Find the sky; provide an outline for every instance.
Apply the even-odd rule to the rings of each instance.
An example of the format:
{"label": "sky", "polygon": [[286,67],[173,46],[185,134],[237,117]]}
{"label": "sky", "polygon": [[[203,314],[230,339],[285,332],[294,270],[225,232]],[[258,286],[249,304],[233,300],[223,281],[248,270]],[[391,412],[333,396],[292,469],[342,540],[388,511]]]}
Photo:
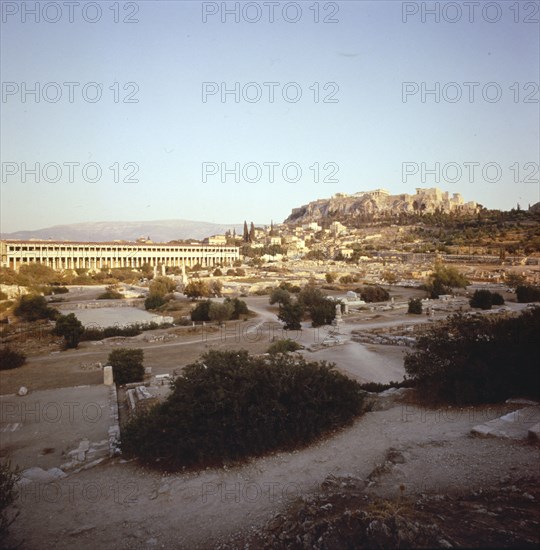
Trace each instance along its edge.
{"label": "sky", "polygon": [[204,2],[198,1],[80,2],[2,2],[0,67],[2,86],[0,109],[1,231],[8,232],[78,222],[183,219],[221,223],[282,222],[293,208],[330,195],[383,188],[392,193],[414,193],[416,187],[437,187],[492,208],[510,209],[518,203],[524,208],[539,201],[540,123],[539,98],[540,62],[539,2],[474,2],[328,1],[270,2]]}

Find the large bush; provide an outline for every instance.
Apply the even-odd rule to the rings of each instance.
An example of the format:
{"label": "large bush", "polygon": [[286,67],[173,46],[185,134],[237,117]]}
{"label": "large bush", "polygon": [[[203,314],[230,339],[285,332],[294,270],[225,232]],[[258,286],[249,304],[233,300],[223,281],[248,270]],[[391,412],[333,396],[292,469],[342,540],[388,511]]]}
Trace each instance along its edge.
{"label": "large bush", "polygon": [[451,294],[454,288],[464,288],[470,283],[465,276],[460,273],[454,266],[445,266],[441,264],[437,264],[434,270],[430,275],[429,280],[425,288],[429,293],[431,298],[436,299],[442,294]]}
{"label": "large bush", "polygon": [[422,314],[423,308],[422,300],[419,298],[410,298],[408,304],[408,313],[411,314]]}
{"label": "large bush", "polygon": [[124,295],[122,293],[118,291],[117,287],[115,285],[111,285],[106,287],[105,291],[99,295],[98,295],[97,299],[99,300],[122,299],[124,299]]}
{"label": "large bush", "polygon": [[516,289],[516,295],[518,303],[524,303],[535,302],[540,301],[540,287],[531,286],[527,285],[519,285]]}
{"label": "large bush", "polygon": [[332,323],[335,318],[336,310],[336,303],[325,296],[321,290],[310,284],[307,284],[298,295],[298,301],[309,314],[311,318],[313,327],[316,327]]}
{"label": "large bush", "polygon": [[5,348],[0,348],[0,370],[9,370],[21,367],[26,361],[26,355],[23,353],[15,351],[8,347],[3,347]]}
{"label": "large bush", "polygon": [[142,381],[144,377],[143,354],[143,349],[119,348],[111,352],[108,357],[108,364],[112,366],[114,382],[119,385],[134,382]]}
{"label": "large bush", "polygon": [[55,327],[54,334],[64,337],[64,347],[67,349],[72,348],[76,348],[81,340],[85,330],[80,320],[79,321],[73,312],[67,315],[61,315],[57,318]]}
{"label": "large bush", "polygon": [[2,460],[0,463],[0,548],[9,548],[5,545],[8,534],[8,530],[10,526],[15,520],[19,512],[10,513],[10,507],[15,501],[18,495],[17,484],[20,478],[19,471],[15,468],[13,468],[9,460]]}
{"label": "large bush", "polygon": [[205,301],[198,303],[195,307],[191,312],[191,320],[195,322],[206,322],[210,321],[209,311],[210,311],[211,300],[205,300]]}
{"label": "large bush", "polygon": [[222,323],[230,319],[234,309],[232,303],[227,303],[211,302],[210,305],[208,314],[211,321],[214,321],[218,323]]}
{"label": "large bush", "polygon": [[389,292],[385,289],[379,286],[366,286],[361,289],[361,299],[368,303],[373,302],[381,302],[389,300],[390,296]]}
{"label": "large bush", "polygon": [[28,294],[21,297],[14,311],[15,315],[26,321],[36,321],[42,319],[52,319],[57,315],[57,311],[49,307],[44,297],[39,295]]}
{"label": "large bush", "polygon": [[117,326],[103,327],[105,328],[96,327],[86,327],[81,337],[81,341],[94,341],[101,340],[106,338],[122,336],[127,337],[131,337],[136,336],[142,333],[142,328],[157,328],[157,325],[154,327],[150,325],[145,325],[143,326],[136,324],[123,327]]}
{"label": "large bush", "polygon": [[279,353],[284,353],[293,352],[299,350],[302,346],[297,342],[293,340],[289,339],[281,339],[272,343],[266,352],[272,355]]}
{"label": "large bush", "polygon": [[485,310],[491,309],[492,305],[504,305],[504,300],[503,296],[499,293],[483,289],[475,291],[472,298],[469,302],[470,306],[474,308],[479,308]]}
{"label": "large bush", "polygon": [[301,330],[301,324],[304,313],[304,309],[301,303],[297,302],[289,302],[279,305],[278,319],[284,323],[284,330]]}
{"label": "large bush", "polygon": [[474,308],[479,308],[484,310],[488,310],[492,308],[492,293],[488,290],[481,289],[474,292],[473,296],[469,302],[470,306]]}
{"label": "large bush", "polygon": [[473,316],[453,315],[446,322],[433,327],[426,335],[418,337],[416,349],[405,357],[405,368],[408,376],[415,380],[421,393],[434,399],[461,404],[498,402],[511,397],[521,397],[540,398],[540,370],[537,365],[540,354],[540,309],[526,312],[518,317],[500,318],[489,316]]}
{"label": "large bush", "polygon": [[310,442],[323,433],[346,424],[362,411],[362,399],[359,385],[324,363],[308,362],[280,354],[269,359],[249,356],[246,351],[210,351],[197,362],[186,367],[182,376],[175,380],[172,393],[165,402],[134,418],[124,429],[122,441],[123,452],[128,456],[137,456],[144,462],[153,463],[159,459],[159,465],[171,468],[199,465],[216,464],[262,454],[277,449],[292,449]]}
{"label": "large bush", "polygon": [[156,294],[149,294],[145,300],[144,305],[146,310],[153,310],[157,309],[166,303],[166,301],[164,297],[160,295]]}
{"label": "large bush", "polygon": [[237,298],[226,298],[224,303],[229,303],[233,306],[233,311],[230,318],[233,320],[239,320],[241,315],[249,315],[249,310],[246,302]]}

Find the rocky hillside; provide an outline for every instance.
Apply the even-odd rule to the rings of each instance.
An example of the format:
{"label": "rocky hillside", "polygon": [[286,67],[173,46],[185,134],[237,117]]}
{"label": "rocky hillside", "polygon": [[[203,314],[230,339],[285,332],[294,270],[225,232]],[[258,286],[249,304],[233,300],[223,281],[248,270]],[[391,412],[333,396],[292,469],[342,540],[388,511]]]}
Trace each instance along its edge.
{"label": "rocky hillside", "polygon": [[437,211],[448,213],[475,213],[479,206],[474,202],[465,202],[459,192],[451,195],[436,188],[423,189],[418,187],[413,195],[408,194],[390,195],[388,191],[381,189],[349,195],[339,193],[328,199],[322,199],[312,202],[299,208],[295,208],[285,222],[290,224],[331,221],[341,221],[353,219],[370,220],[389,215],[398,215],[402,213],[429,213]]}

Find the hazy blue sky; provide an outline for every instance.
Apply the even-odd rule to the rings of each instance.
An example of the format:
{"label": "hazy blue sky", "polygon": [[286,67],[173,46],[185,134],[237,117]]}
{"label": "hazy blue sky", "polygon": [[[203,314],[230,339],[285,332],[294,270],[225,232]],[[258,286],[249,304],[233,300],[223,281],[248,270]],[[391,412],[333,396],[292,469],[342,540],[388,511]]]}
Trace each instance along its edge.
{"label": "hazy blue sky", "polygon": [[[388,1],[318,2],[319,23],[315,22],[314,0],[303,2],[280,2],[270,23],[268,2],[240,2],[240,23],[230,13],[222,23],[222,4],[233,10],[236,2],[149,1],[145,2],[79,2],[70,17],[66,4],[41,2],[40,22],[28,11],[36,2],[3,2],[1,30],[1,138],[2,182],[1,229],[12,231],[80,221],[186,219],[226,223],[254,220],[259,223],[284,220],[292,208],[331,194],[385,188],[394,193],[414,192],[415,187],[439,187],[497,209],[538,202],[540,41],[538,2],[521,2],[499,1],[486,12],[479,3],[470,23],[466,4],[439,2],[439,21],[422,11],[436,3]],[[251,183],[229,174],[223,183],[220,173],[202,178],[202,163],[259,164],[263,170],[259,181]],[[239,104],[231,93],[222,103],[219,93],[202,100],[202,82],[241,86]],[[37,183],[31,173],[23,183],[22,162],[32,169],[36,162],[61,165],[60,181],[52,164]],[[258,102],[245,101],[241,87],[255,82],[264,93]],[[303,171],[298,182],[283,180],[282,167],[295,162]],[[421,98],[422,81],[431,90],[439,82],[439,102],[431,95]],[[440,162],[441,180],[421,173],[422,162],[428,171]],[[419,173],[403,177],[403,163],[417,163]],[[102,170],[100,181],[92,182],[94,167],[80,168],[87,163],[97,163]],[[298,103],[282,99],[285,84],[291,100],[298,89],[303,93]],[[267,162],[277,162],[274,183],[269,182]],[[269,102],[266,82],[276,82],[274,103]],[[479,163],[472,182],[464,163]],[[410,82],[409,89],[418,92],[402,99],[403,82]],[[95,87],[90,82],[102,84],[102,98],[94,102]],[[32,88],[40,85],[40,101],[22,87]],[[339,169],[333,181],[323,181],[335,164]],[[136,182],[123,181],[137,165]],[[253,99],[258,89],[253,84],[244,90]],[[315,181],[313,163],[320,163],[319,182]],[[455,169],[446,163],[457,163],[463,172],[460,179]],[[287,173],[288,180],[296,179],[293,164]],[[252,165],[246,177],[256,179],[257,173]],[[322,100],[335,89],[339,86],[330,103]],[[137,103],[122,102],[130,92]],[[462,100],[451,102],[458,90],[463,93]],[[74,163],[72,179],[66,163]],[[317,86],[320,94],[318,103],[313,100]],[[469,102],[469,90],[474,89],[474,101]],[[120,181],[114,182],[116,162]],[[326,16],[338,22],[322,22]]]}

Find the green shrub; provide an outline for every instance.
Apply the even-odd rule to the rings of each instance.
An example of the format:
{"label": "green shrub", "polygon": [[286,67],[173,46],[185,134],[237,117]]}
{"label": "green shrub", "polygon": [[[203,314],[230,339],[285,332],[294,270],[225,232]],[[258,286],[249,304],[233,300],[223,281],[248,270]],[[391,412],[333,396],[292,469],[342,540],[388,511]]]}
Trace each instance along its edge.
{"label": "green shrub", "polygon": [[270,295],[269,301],[269,305],[290,303],[291,299],[291,295],[288,290],[281,287],[277,287],[273,289]]}
{"label": "green shrub", "polygon": [[284,353],[293,352],[299,350],[302,346],[295,341],[290,339],[282,339],[274,342],[268,347],[267,353],[273,355],[279,353]]}
{"label": "green shrub", "polygon": [[191,312],[191,320],[195,322],[207,322],[211,320],[209,314],[210,310],[211,300],[206,300],[197,304]]}
{"label": "green shrub", "polygon": [[540,308],[522,313],[519,317],[501,318],[490,316],[464,316],[459,314],[449,317],[446,322],[432,327],[428,333],[418,337],[414,351],[405,357],[405,368],[407,375],[417,382],[422,394],[438,400],[461,404],[488,403],[502,401],[511,397],[528,397],[534,399],[540,399],[540,371],[537,366],[540,355]]}
{"label": "green shrub", "polygon": [[278,449],[293,449],[310,442],[322,434],[350,422],[362,410],[362,396],[358,384],[324,363],[309,362],[280,354],[267,359],[249,356],[246,351],[210,351],[197,362],[186,367],[182,376],[175,380],[172,393],[165,402],[136,417],[123,429],[122,448],[125,456],[137,456],[145,463],[155,463],[159,458],[159,465],[172,469],[187,466],[214,465],[251,456],[256,456]]}
{"label": "green shrub", "polygon": [[230,319],[233,312],[233,306],[231,303],[227,303],[211,302],[210,305],[208,315],[211,321],[221,323]]}
{"label": "green shrub", "polygon": [[42,319],[54,319],[58,314],[58,312],[52,308],[48,307],[45,298],[39,295],[28,294],[22,296],[14,310],[15,315],[23,320],[31,322]]}
{"label": "green shrub", "polygon": [[485,310],[491,309],[492,305],[492,293],[488,290],[481,289],[475,291],[472,298],[469,302],[470,306],[474,308],[479,308]]}
{"label": "green shrub", "polygon": [[373,382],[369,382],[360,384],[360,388],[365,391],[375,393],[380,393],[389,389],[398,388],[409,388],[414,386],[414,381],[409,379],[404,380],[400,382],[391,381],[385,384]]}
{"label": "green shrub", "polygon": [[17,483],[20,477],[17,469],[12,468],[10,460],[2,460],[0,463],[0,547],[7,548],[6,542],[9,528],[18,515],[18,511],[13,514],[9,514],[9,508],[15,501],[18,494],[17,487]]}
{"label": "green shrub", "polygon": [[52,294],[65,294],[69,292],[69,290],[67,287],[63,286],[53,286],[51,290],[52,290]]}
{"label": "green shrub", "polygon": [[524,303],[535,302],[540,301],[540,287],[538,287],[527,285],[519,285],[516,289],[516,295],[518,303]]}
{"label": "green shrub", "polygon": [[[84,332],[81,337],[81,341],[92,341],[101,340],[105,338],[116,337],[122,336],[123,337],[133,337],[142,333],[141,325],[131,325],[127,327],[114,326],[102,328],[90,327],[85,328]],[[153,328],[158,328],[156,324]]]}
{"label": "green shrub", "polygon": [[410,298],[408,304],[408,313],[411,314],[422,314],[423,308],[422,300],[419,298]]}
{"label": "green shrub", "polygon": [[0,300],[7,300],[8,298],[7,292],[6,294],[5,292],[0,290]]}
{"label": "green shrub", "polygon": [[0,370],[9,370],[21,367],[26,361],[26,355],[23,353],[15,351],[8,347],[0,348]]}
{"label": "green shrub", "polygon": [[143,354],[143,349],[119,348],[111,352],[108,357],[108,364],[113,367],[113,376],[115,383],[120,385],[128,383],[142,381],[144,377]]}
{"label": "green shrub", "polygon": [[246,302],[237,298],[226,298],[224,303],[229,303],[232,305],[233,309],[230,319],[235,320],[239,320],[241,315],[249,315],[249,310]]}
{"label": "green shrub", "polygon": [[154,294],[150,294],[145,300],[144,305],[146,310],[153,310],[157,309],[166,303],[165,299],[162,295]]}
{"label": "green shrub", "polygon": [[388,291],[383,288],[379,286],[364,286],[360,291],[361,299],[368,303],[373,302],[381,302],[390,300],[390,295]]}
{"label": "green shrub", "polygon": [[442,294],[451,294],[453,288],[464,288],[470,283],[465,276],[460,273],[454,266],[445,266],[441,264],[437,264],[433,272],[431,273],[429,282],[426,286],[427,291],[430,293],[430,297],[434,299],[438,298]]}
{"label": "green shrub", "polygon": [[330,284],[334,283],[337,277],[337,274],[331,272],[327,272],[325,275],[326,282],[329,284]]}
{"label": "green shrub", "polygon": [[298,302],[292,303],[293,302],[288,302],[279,305],[278,319],[284,323],[285,330],[301,330],[301,323],[304,313],[304,308],[302,304]]}
{"label": "green shrub", "polygon": [[474,292],[473,296],[469,302],[470,306],[474,308],[479,308],[485,310],[491,309],[492,305],[504,305],[505,302],[503,297],[500,293],[494,292],[488,290],[482,289]]}
{"label": "green shrub", "polygon": [[78,345],[85,331],[85,330],[82,324],[77,318],[73,312],[67,315],[61,315],[57,318],[54,330],[54,334],[64,337],[65,344],[64,345],[66,349],[71,348],[76,348]]}
{"label": "green shrub", "polygon": [[106,287],[105,292],[101,293],[97,298],[98,300],[117,299],[123,299],[124,295],[119,292],[114,286],[110,286]]}

